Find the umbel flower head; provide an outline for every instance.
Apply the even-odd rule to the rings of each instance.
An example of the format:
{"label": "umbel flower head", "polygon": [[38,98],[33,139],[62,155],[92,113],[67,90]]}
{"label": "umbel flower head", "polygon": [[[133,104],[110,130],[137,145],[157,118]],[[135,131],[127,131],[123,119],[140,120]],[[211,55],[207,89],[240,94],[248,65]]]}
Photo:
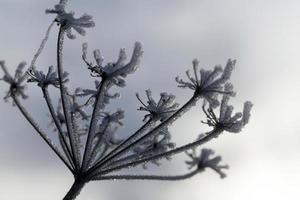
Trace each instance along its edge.
{"label": "umbel flower head", "polygon": [[[100,82],[97,80],[95,80],[95,89],[87,89],[77,88],[75,92],[75,95],[81,97],[88,97],[88,98],[85,104],[88,105],[92,104],[96,98],[97,94],[97,89],[99,88]],[[120,94],[116,92],[117,93],[111,94],[110,94],[108,90],[107,90],[104,95],[104,104],[108,104],[109,103],[111,99],[115,99],[120,97]]]}
{"label": "umbel flower head", "polygon": [[218,94],[227,94],[233,96],[236,94],[232,91],[232,87],[230,87],[231,90],[224,91],[224,87],[225,83],[229,80],[232,72],[234,68],[236,61],[234,60],[228,60],[226,65],[224,69],[220,66],[215,66],[213,70],[209,70],[201,69],[198,76],[199,61],[195,59],[193,62],[193,67],[194,77],[191,76],[189,70],[186,71],[186,74],[189,80],[189,83],[178,77],[175,79],[179,85],[177,86],[183,88],[188,88],[194,90],[194,94],[203,98],[209,102],[210,106],[214,108],[219,105],[219,101],[217,98]]}
{"label": "umbel flower head", "polygon": [[83,36],[86,34],[85,28],[90,28],[95,26],[95,24],[92,20],[92,16],[87,14],[82,15],[81,17],[77,18],[74,17],[75,13],[73,12],[68,12],[68,14],[65,10],[65,1],[61,1],[60,3],[55,5],[53,9],[47,9],[46,12],[48,14],[57,14],[55,21],[60,25],[63,31],[66,31],[68,39],[74,39],[77,37],[72,33],[72,29],[73,29],[78,33]]}
{"label": "umbel flower head", "polygon": [[[168,150],[175,148],[175,143],[171,142],[171,135],[167,127],[164,127],[166,128],[161,129],[158,134],[147,140],[142,143],[138,146],[133,149],[133,152],[136,154],[140,157],[144,157],[153,155],[165,152]],[[159,166],[160,164],[158,160],[152,160],[151,163],[156,165]],[[142,167],[146,169],[147,167],[145,163]],[[169,160],[172,158],[168,156],[165,158]]]}
{"label": "umbel flower head", "polygon": [[217,156],[212,158],[210,158],[213,154],[214,156],[214,151],[211,149],[209,149],[203,148],[199,156],[197,156],[195,150],[192,151],[192,153],[185,152],[191,159],[190,161],[186,161],[186,163],[189,167],[189,169],[196,167],[201,171],[205,170],[205,168],[210,168],[219,174],[221,178],[225,178],[226,176],[226,174],[221,170],[223,169],[227,169],[230,167],[227,165],[222,165],[218,164],[220,163],[222,159],[221,156]]}
{"label": "umbel flower head", "polygon": [[105,78],[111,82],[113,84],[119,87],[125,87],[126,85],[124,78],[129,74],[135,72],[138,67],[140,63],[141,58],[143,54],[142,45],[140,42],[135,42],[134,48],[131,59],[130,60],[126,65],[125,62],[127,58],[127,57],[125,49],[123,48],[120,50],[118,60],[115,62],[110,62],[103,66],[103,63],[104,59],[98,49],[94,50],[94,53],[93,53],[96,64],[94,65],[90,62],[87,61],[87,43],[82,44],[82,53],[83,51],[82,57],[85,62],[88,66],[88,69],[91,70],[91,74],[92,76]]}
{"label": "umbel flower head", "polygon": [[107,147],[112,147],[118,144],[123,141],[121,139],[117,139],[115,135],[118,128],[123,125],[122,119],[123,120],[125,116],[124,113],[124,111],[120,109],[117,110],[117,111],[113,113],[105,112],[102,114],[104,115],[101,123],[98,128],[97,133],[94,137],[98,139],[96,140],[102,140],[102,142],[104,142]]}
{"label": "umbel flower head", "polygon": [[5,97],[4,98],[5,102],[6,101],[13,95],[17,96],[21,96],[24,99],[28,98],[27,94],[26,96],[24,92],[24,91],[26,87],[23,84],[26,79],[27,75],[27,74],[23,72],[26,62],[21,62],[16,69],[14,77],[10,75],[5,64],[5,61],[0,61],[0,66],[4,73],[4,76],[0,80],[2,80],[10,84],[10,88]]}
{"label": "umbel flower head", "polygon": [[207,124],[216,128],[221,128],[219,129],[227,131],[229,132],[236,133],[240,132],[245,125],[249,122],[250,114],[251,109],[253,105],[249,100],[244,103],[243,112],[238,112],[233,115],[232,114],[233,110],[233,106],[229,105],[228,106],[229,96],[227,95],[223,95],[223,96],[220,108],[220,113],[219,117],[216,117],[216,115],[211,107],[207,109],[205,109],[205,102],[202,108],[207,117],[207,122],[202,122]]}
{"label": "umbel flower head", "polygon": [[146,114],[143,120],[144,121],[146,121],[150,119],[156,120],[160,120],[162,121],[166,119],[176,111],[176,108],[178,108],[179,104],[174,102],[175,98],[175,96],[171,94],[167,94],[166,92],[161,93],[159,101],[157,102],[153,99],[151,90],[149,88],[146,92],[147,99],[147,104],[144,103],[141,99],[138,93],[136,95],[137,98],[143,106],[138,109],[138,110],[142,111],[146,111],[150,114]]}
{"label": "umbel flower head", "polygon": [[[43,88],[48,86],[49,85],[53,85],[53,86],[58,88],[59,86],[59,80],[57,71],[54,71],[54,67],[52,66],[50,66],[46,75],[42,72],[44,71],[39,71],[34,67],[33,67],[28,71],[28,75],[31,77],[26,81],[29,82],[35,82],[37,83],[39,87]],[[65,83],[69,81],[67,78],[68,74],[68,72],[64,72],[62,76],[62,82]]]}

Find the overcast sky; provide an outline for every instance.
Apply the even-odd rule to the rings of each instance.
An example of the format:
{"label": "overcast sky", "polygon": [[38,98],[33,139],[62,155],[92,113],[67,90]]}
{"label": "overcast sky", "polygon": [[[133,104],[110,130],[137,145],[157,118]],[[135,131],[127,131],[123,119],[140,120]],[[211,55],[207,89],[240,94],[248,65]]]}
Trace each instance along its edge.
{"label": "overcast sky", "polygon": [[[125,181],[88,183],[77,200],[120,200],[132,200],[139,199],[148,200],[183,199],[228,200],[298,199],[300,195],[300,103],[300,1],[296,0],[229,0],[225,1],[208,0],[72,0],[67,8],[79,14],[88,13],[94,16],[96,27],[87,31],[87,36],[81,37],[73,41],[67,40],[65,44],[65,67],[71,74],[71,86],[94,86],[80,58],[82,42],[88,42],[91,50],[97,48],[101,49],[106,61],[115,61],[120,47],[125,47],[130,55],[135,41],[142,41],[144,49],[144,56],[139,70],[128,78],[128,86],[121,90],[122,98],[114,103],[114,107],[124,107],[126,111],[125,130],[129,132],[136,129],[141,123],[142,115],[136,111],[138,104],[134,96],[135,92],[142,92],[150,87],[156,95],[163,91],[174,93],[181,104],[191,96],[191,91],[178,89],[173,78],[178,75],[184,77],[186,69],[191,68],[191,61],[198,57],[201,66],[207,69],[219,64],[224,65],[228,58],[237,59],[237,64],[232,79],[237,95],[231,102],[237,111],[241,110],[244,101],[251,100],[254,104],[250,124],[239,134],[226,133],[205,146],[213,148],[223,157],[223,163],[229,164],[228,177],[222,180],[214,173],[209,170],[183,182],[145,182]],[[48,148],[14,107],[0,100],[0,200],[50,200],[62,198],[73,182],[72,176],[63,165]],[[44,13],[45,8],[52,8],[55,1],[47,0],[0,0],[0,60],[4,59],[10,71],[14,71],[19,62],[24,60],[29,63],[53,17]],[[200,104],[171,128],[174,140],[180,144],[193,140],[201,131]],[[39,89],[32,85],[30,99],[25,102],[43,125],[47,125],[48,115],[40,110],[45,109]],[[55,64],[55,42],[58,28],[54,27],[44,53],[37,62],[38,67],[42,69]],[[183,157],[164,167],[153,169],[165,173],[184,172]],[[8,86],[1,81],[0,86],[0,93],[3,97]]]}

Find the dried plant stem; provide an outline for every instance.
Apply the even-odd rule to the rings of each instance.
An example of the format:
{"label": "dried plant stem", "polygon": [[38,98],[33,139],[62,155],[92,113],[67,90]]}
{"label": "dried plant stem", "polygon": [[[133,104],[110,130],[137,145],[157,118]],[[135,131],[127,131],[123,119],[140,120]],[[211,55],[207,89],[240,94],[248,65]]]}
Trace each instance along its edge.
{"label": "dried plant stem", "polygon": [[91,153],[92,147],[92,141],[93,141],[96,130],[96,126],[99,119],[98,118],[100,117],[96,116],[100,113],[100,105],[104,102],[105,88],[107,87],[107,83],[105,79],[102,79],[102,80],[96,96],[94,108],[93,110],[91,119],[88,133],[86,143],[84,150],[84,154],[83,155],[81,171],[83,171],[88,168],[88,160]]}
{"label": "dried plant stem", "polygon": [[[130,136],[115,148],[108,154],[98,162],[94,166],[99,165],[105,162],[109,159],[113,159],[112,157],[116,154],[123,150],[122,149],[121,148],[133,141],[141,135],[146,130],[154,124],[153,120],[150,120],[147,122],[141,127],[133,134]],[[122,150],[118,151],[120,149]]]}
{"label": "dried plant stem", "polygon": [[115,179],[122,180],[149,180],[168,181],[175,181],[182,180],[190,178],[200,172],[199,168],[194,170],[188,173],[181,175],[167,176],[149,175],[119,175],[107,176],[103,176],[98,179],[94,179],[97,180],[117,180]]}
{"label": "dried plant stem", "polygon": [[63,81],[63,75],[62,56],[63,44],[64,36],[64,32],[62,28],[60,27],[58,35],[57,46],[57,63],[58,75],[60,87],[60,92],[61,96],[62,104],[63,111],[66,123],[67,131],[68,136],[71,148],[72,155],[72,159],[75,166],[75,171],[78,171],[79,167],[79,162],[78,164],[75,158],[75,148],[73,142],[74,140],[72,132],[72,122],[70,118],[70,113],[67,108],[66,89],[64,86]]}
{"label": "dried plant stem", "polygon": [[22,105],[19,101],[17,97],[16,98],[14,94],[12,94],[12,97],[14,102],[25,118],[32,126],[42,138],[47,144],[49,146],[68,168],[72,173],[73,171],[73,170],[67,161],[64,157],[55,146],[47,137],[46,135],[40,128],[27,111]]}
{"label": "dried plant stem", "polygon": [[140,164],[146,163],[150,161],[156,160],[164,158],[168,156],[172,156],[172,155],[176,154],[192,149],[205,143],[206,143],[212,139],[217,137],[218,135],[222,133],[222,130],[218,129],[214,129],[214,130],[207,134],[207,136],[203,137],[203,138],[196,141],[182,146],[169,151],[152,156],[144,158],[139,160],[124,164],[118,166],[98,173],[97,175],[103,175],[109,173],[113,171],[116,171],[120,169],[131,167],[133,167]]}
{"label": "dried plant stem", "polygon": [[191,99],[186,103],[172,115],[166,120],[164,121],[148,133],[137,140],[131,143],[115,154],[108,159],[104,162],[103,163],[94,165],[95,166],[88,170],[86,174],[90,175],[94,172],[101,168],[104,165],[112,160],[118,156],[124,155],[127,151],[131,149],[138,144],[144,141],[148,138],[156,134],[157,132],[158,131],[167,126],[173,123],[177,118],[181,116],[186,112],[193,106],[194,106],[197,101],[199,98],[198,96],[194,95],[193,95]]}
{"label": "dried plant stem", "polygon": [[48,108],[52,118],[53,118],[54,123],[58,131],[58,133],[62,139],[63,144],[61,145],[63,146],[62,148],[66,150],[65,152],[67,157],[69,161],[73,168],[74,166],[75,168],[72,158],[72,154],[70,148],[65,139],[65,136],[63,135],[63,131],[60,124],[58,119],[55,113],[51,99],[47,88],[42,88],[43,93],[45,101],[46,101]]}
{"label": "dried plant stem", "polygon": [[76,198],[80,193],[82,189],[86,183],[85,181],[79,180],[77,179],[76,181],[76,178],[72,186],[66,195],[63,199],[64,200],[72,200],[76,199]]}

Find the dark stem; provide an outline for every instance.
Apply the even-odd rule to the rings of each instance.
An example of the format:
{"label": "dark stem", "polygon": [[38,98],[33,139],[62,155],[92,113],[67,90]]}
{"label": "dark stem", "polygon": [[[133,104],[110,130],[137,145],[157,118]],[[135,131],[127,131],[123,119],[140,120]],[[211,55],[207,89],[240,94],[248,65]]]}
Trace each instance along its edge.
{"label": "dark stem", "polygon": [[17,97],[15,97],[14,93],[13,95],[13,91],[11,91],[12,93],[12,97],[14,101],[14,102],[25,118],[32,126],[42,138],[47,144],[55,153],[63,162],[68,168],[72,173],[74,172],[72,168],[69,164],[61,154],[59,151],[51,142],[47,137],[45,133],[42,131],[38,125],[29,114],[25,108],[22,105],[19,101]]}
{"label": "dark stem", "polygon": [[68,136],[71,148],[72,154],[72,158],[73,162],[75,165],[75,170],[78,170],[79,166],[78,167],[79,163],[76,162],[75,156],[75,150],[72,138],[73,136],[71,132],[72,130],[71,121],[69,117],[67,116],[70,114],[66,107],[67,102],[66,104],[67,99],[65,99],[66,94],[66,90],[64,87],[63,81],[62,78],[63,73],[62,58],[63,42],[64,32],[61,27],[60,27],[58,35],[57,46],[57,61],[58,75],[60,87],[59,86],[60,89],[62,104],[63,111],[66,123],[67,131]]}
{"label": "dark stem", "polygon": [[151,156],[144,158],[141,159],[136,161],[123,164],[120,165],[107,170],[101,171],[94,175],[95,176],[108,174],[108,173],[119,170],[125,168],[132,167],[151,161],[160,159],[165,158],[168,156],[170,156],[192,149],[205,143],[206,143],[214,138],[215,138],[223,132],[223,130],[218,129],[214,129],[213,131],[203,138],[200,139],[196,141],[179,147],[169,151]]}
{"label": "dark stem", "polygon": [[108,154],[103,158],[97,162],[94,166],[97,166],[105,162],[119,152],[118,150],[121,149],[120,151],[122,151],[121,147],[122,148],[126,145],[132,141],[133,141],[143,133],[148,127],[152,125],[153,121],[154,120],[150,120],[147,122],[132,135],[129,137],[115,148]]}
{"label": "dark stem", "polygon": [[75,180],[72,186],[68,192],[63,199],[64,200],[74,200],[80,193],[86,182],[81,180],[77,180],[79,179]]}
{"label": "dark stem", "polygon": [[65,150],[66,156],[67,157],[69,161],[72,166],[74,165],[72,158],[72,154],[67,143],[65,139],[65,136],[63,135],[63,131],[60,125],[59,120],[58,120],[54,110],[53,105],[52,105],[50,96],[47,88],[42,88],[43,94],[48,107],[50,113],[56,127],[60,136],[62,139],[62,145],[64,145],[63,150],[65,146]]}
{"label": "dark stem", "polygon": [[91,153],[92,143],[93,140],[95,135],[96,127],[97,123],[99,119],[98,119],[97,115],[99,115],[101,109],[100,108],[101,103],[104,103],[103,98],[104,98],[105,90],[107,84],[106,79],[103,78],[100,84],[100,86],[97,92],[97,93],[91,119],[89,127],[88,135],[87,136],[86,143],[84,149],[83,157],[81,167],[81,171],[83,171],[88,168],[88,160]]}
{"label": "dark stem", "polygon": [[145,135],[135,141],[131,143],[120,151],[119,151],[112,156],[105,160],[104,162],[96,164],[96,165],[89,169],[86,173],[88,176],[99,169],[108,162],[109,162],[118,156],[124,155],[125,153],[136,145],[142,142],[153,135],[155,135],[157,132],[158,131],[164,127],[168,126],[174,122],[179,117],[189,110],[192,106],[194,106],[197,101],[199,98],[199,96],[193,95],[189,101],[187,102],[171,116],[156,127]]}
{"label": "dark stem", "polygon": [[181,175],[168,176],[150,175],[116,175],[99,177],[99,179],[94,179],[97,180],[116,180],[114,179],[123,180],[148,180],[167,181],[173,181],[184,180],[190,178],[200,172],[199,168],[194,170],[188,173]]}

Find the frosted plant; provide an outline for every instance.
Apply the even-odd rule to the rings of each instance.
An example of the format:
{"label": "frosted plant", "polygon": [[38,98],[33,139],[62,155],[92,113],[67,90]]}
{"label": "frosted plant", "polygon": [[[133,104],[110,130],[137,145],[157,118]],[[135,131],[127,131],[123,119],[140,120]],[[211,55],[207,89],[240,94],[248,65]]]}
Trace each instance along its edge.
{"label": "frosted plant", "polygon": [[[64,36],[74,40],[73,29],[81,35],[85,35],[85,29],[93,27],[92,16],[86,14],[76,19],[75,13],[66,11],[67,0],[62,0],[52,9],[48,9],[45,13],[56,14],[55,19],[50,25],[43,40],[26,72],[24,70],[26,63],[21,61],[14,76],[10,75],[4,61],[0,61],[0,66],[4,74],[2,80],[10,86],[4,98],[7,102],[10,98],[26,119],[65,165],[73,175],[75,180],[73,185],[64,198],[64,200],[71,200],[76,198],[85,184],[91,181],[124,179],[129,180],[163,180],[170,181],[187,179],[209,168],[216,171],[222,178],[226,177],[223,169],[227,169],[228,165],[221,165],[221,156],[210,158],[214,151],[203,148],[199,156],[195,154],[196,148],[219,136],[222,132],[239,133],[249,120],[252,103],[247,101],[244,105],[243,111],[232,115],[233,107],[228,105],[229,97],[235,95],[232,85],[228,82],[235,65],[235,60],[229,60],[224,68],[217,66],[212,70],[199,69],[199,63],[196,59],[192,62],[194,75],[187,71],[188,82],[178,77],[176,77],[177,87],[193,89],[193,94],[187,102],[181,106],[175,102],[175,96],[162,91],[158,100],[152,97],[151,89],[146,90],[147,101],[143,101],[139,94],[135,94],[141,105],[138,110],[146,112],[142,126],[128,137],[122,139],[117,130],[123,125],[124,111],[120,109],[110,111],[105,108],[112,100],[119,97],[119,93],[111,94],[110,88],[118,88],[126,86],[126,79],[127,75],[134,73],[138,67],[143,54],[142,45],[139,41],[135,43],[131,57],[128,62],[125,49],[121,49],[116,62],[104,63],[104,59],[99,50],[93,50],[94,61],[89,61],[88,46],[85,42],[82,46],[82,59],[95,83],[95,88],[89,89],[77,88],[72,94],[67,86],[69,74],[63,68],[63,58]],[[195,141],[179,146],[173,142],[169,128],[174,122],[199,102],[203,102],[202,110],[207,118],[201,122],[211,127],[211,131],[202,133]],[[34,82],[41,90],[51,117],[49,131],[57,132],[54,137],[58,137],[57,143],[52,142],[45,131],[41,128],[22,104],[21,100],[28,98],[25,93],[26,85]],[[189,170],[186,174],[178,175],[141,175],[126,173],[126,169],[131,167],[142,166],[146,169],[151,164],[160,165],[162,160],[170,160],[173,155],[186,152],[190,160],[186,161]],[[39,56],[44,48],[54,23],[58,23],[57,52],[56,69],[51,65],[46,73],[42,72],[35,64]],[[60,98],[55,107],[49,92],[49,87],[59,90]],[[118,174],[122,169],[122,175]],[[216,114],[219,109],[220,115]]]}

